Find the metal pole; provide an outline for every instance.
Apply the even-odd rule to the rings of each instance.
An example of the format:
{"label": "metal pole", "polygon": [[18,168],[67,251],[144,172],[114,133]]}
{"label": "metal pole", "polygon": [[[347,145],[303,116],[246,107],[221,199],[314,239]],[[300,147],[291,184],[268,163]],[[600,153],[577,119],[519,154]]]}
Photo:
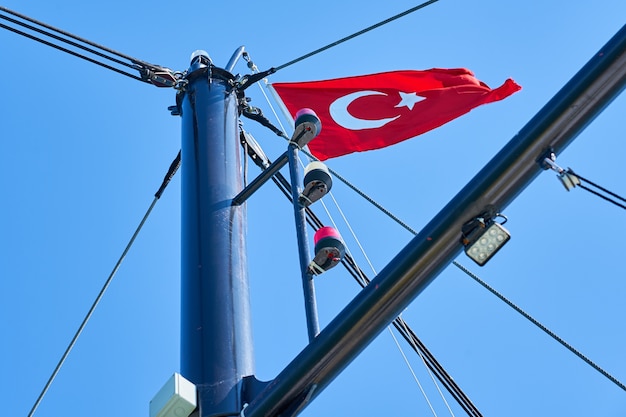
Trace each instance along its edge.
{"label": "metal pole", "polygon": [[276,174],[288,161],[288,157],[287,153],[284,153],[275,161],[269,166],[245,188],[233,199],[233,205],[239,205],[246,201],[249,197]]}
{"label": "metal pole", "polygon": [[226,80],[212,76],[209,57],[194,59],[187,76],[188,83],[182,101],[182,225],[181,312],[181,374],[197,386],[199,409],[193,414],[200,417],[238,415],[243,406],[243,378],[254,374],[254,370],[246,254],[244,250],[245,206],[233,206],[230,200],[242,190],[241,161],[238,131],[237,99]]}
{"label": "metal pole", "polygon": [[337,316],[250,404],[244,411],[245,417],[260,417],[295,414],[314,398],[462,251],[460,240],[462,225],[480,213],[488,204],[502,210],[543,170],[536,161],[551,147],[557,153],[564,149],[626,86],[626,26],[624,26],[520,131],[416,236]]}
{"label": "metal pole", "polygon": [[298,202],[300,193],[299,185],[301,182],[298,163],[298,147],[295,143],[290,143],[287,151],[289,160],[290,177],[291,181],[292,198],[296,227],[302,281],[309,343],[320,333],[313,277],[308,271],[308,267],[310,262],[309,249],[306,225],[305,208]]}

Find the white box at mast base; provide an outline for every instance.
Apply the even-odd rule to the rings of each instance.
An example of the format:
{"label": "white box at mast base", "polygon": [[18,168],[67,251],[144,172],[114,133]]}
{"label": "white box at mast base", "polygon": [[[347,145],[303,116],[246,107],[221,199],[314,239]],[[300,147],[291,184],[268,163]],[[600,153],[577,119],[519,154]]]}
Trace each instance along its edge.
{"label": "white box at mast base", "polygon": [[177,373],[174,374],[159,391],[150,402],[149,409],[149,413],[150,417],[188,417],[195,409],[197,405],[197,397],[195,385]]}

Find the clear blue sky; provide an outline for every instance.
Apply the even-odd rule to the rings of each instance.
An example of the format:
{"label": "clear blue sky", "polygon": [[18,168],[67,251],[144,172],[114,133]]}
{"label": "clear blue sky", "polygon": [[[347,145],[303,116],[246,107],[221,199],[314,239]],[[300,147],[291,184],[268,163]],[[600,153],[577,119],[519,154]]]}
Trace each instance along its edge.
{"label": "clear blue sky", "polygon": [[[180,148],[180,121],[166,110],[174,101],[174,91],[151,87],[0,29],[0,73],[3,85],[0,118],[0,144],[2,185],[0,263],[0,354],[2,416],[19,417],[27,414],[149,204],[169,164]],[[271,81],[305,81],[394,70],[467,67],[493,88],[510,76],[524,88],[510,98],[482,107],[434,131],[390,148],[333,159],[327,163],[419,231],[625,23],[626,3],[619,0],[519,2],[441,0],[432,6],[274,74]],[[504,210],[513,239],[482,269],[462,255],[457,259],[620,380],[626,382],[626,336],[623,323],[626,289],[623,242],[626,212],[578,188],[567,193],[551,172],[544,173]],[[451,265],[408,307],[403,317],[485,416],[625,416],[626,394]],[[174,371],[179,371],[180,176],[170,184],[35,416],[147,416],[149,401]],[[349,1],[286,2],[86,2],[71,0],[21,2],[6,0],[4,6],[138,58],[179,70],[187,69],[191,52],[205,48],[217,64],[224,66],[237,46],[244,45],[260,69],[276,66],[418,4],[404,0],[377,4]],[[248,245],[257,377],[272,379],[307,343],[291,207],[270,183],[248,202]],[[303,412],[303,416],[433,415],[387,331],[382,334]],[[626,188],[621,172],[626,156],[624,120],[626,97],[618,97],[556,161],[624,196]],[[382,269],[412,237],[337,181],[333,192],[377,271]],[[360,289],[352,279],[338,267],[316,281],[321,325],[327,324]],[[439,417],[449,414],[419,359],[401,342]],[[246,119],[245,126],[273,159],[285,150],[283,141]],[[368,266],[339,217],[335,217],[349,246],[364,269]],[[257,88],[250,88],[253,104],[272,114]],[[276,247],[283,245],[284,256],[276,263]],[[448,397],[456,416],[465,415]],[[236,72],[248,71],[241,62]]]}

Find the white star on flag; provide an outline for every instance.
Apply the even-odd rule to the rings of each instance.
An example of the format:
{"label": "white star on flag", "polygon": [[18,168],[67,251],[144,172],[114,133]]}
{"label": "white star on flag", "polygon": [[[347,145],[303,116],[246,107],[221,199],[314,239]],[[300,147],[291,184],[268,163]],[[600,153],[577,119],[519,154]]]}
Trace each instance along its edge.
{"label": "white star on flag", "polygon": [[399,91],[399,94],[401,98],[401,101],[395,106],[396,108],[400,107],[405,106],[409,108],[409,110],[412,110],[415,103],[419,102],[425,99],[424,97],[418,96],[415,92],[411,93],[407,93]]}

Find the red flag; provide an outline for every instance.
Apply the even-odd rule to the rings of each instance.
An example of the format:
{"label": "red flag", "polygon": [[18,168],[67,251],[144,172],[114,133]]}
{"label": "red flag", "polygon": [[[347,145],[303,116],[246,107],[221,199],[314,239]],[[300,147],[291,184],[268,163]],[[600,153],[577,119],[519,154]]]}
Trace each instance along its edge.
{"label": "red flag", "polygon": [[466,69],[434,69],[420,71],[396,71],[360,76],[319,81],[290,83],[273,83],[273,87],[289,112],[293,117],[300,108],[310,108],[315,111],[322,123],[321,133],[308,144],[313,155],[322,160],[355,152],[377,149],[397,143],[421,134],[440,126],[468,112],[479,105],[501,100],[521,89],[513,80],[507,79],[503,85],[493,90],[484,83],[475,78],[472,72]]}

